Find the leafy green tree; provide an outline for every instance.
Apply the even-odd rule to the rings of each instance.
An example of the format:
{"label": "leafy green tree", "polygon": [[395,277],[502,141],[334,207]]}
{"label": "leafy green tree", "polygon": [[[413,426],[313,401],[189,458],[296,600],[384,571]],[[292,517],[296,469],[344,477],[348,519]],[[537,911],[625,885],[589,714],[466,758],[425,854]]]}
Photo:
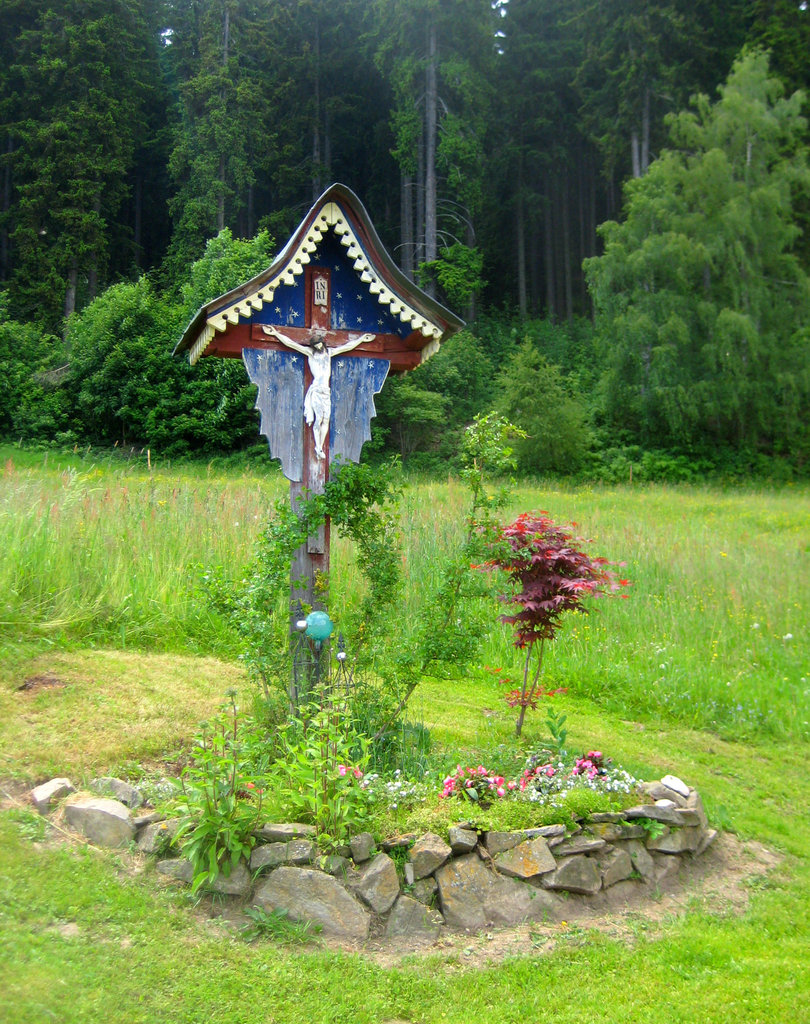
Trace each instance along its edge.
{"label": "leafy green tree", "polygon": [[[423,284],[430,293],[436,290],[435,272],[443,273],[445,282],[457,282],[456,268],[461,260],[469,268],[478,262],[476,224],[483,197],[485,137],[493,93],[493,9],[483,0],[453,0],[437,4],[436,0],[376,0],[374,7],[378,41],[376,61],[391,83],[394,95],[391,124],[394,135],[393,154],[401,170],[400,195],[400,255],[403,271],[412,278],[424,266]],[[480,271],[467,280],[480,285]]]}
{"label": "leafy green tree", "polygon": [[443,461],[443,465],[456,460],[464,431],[478,413],[491,406],[493,391],[493,366],[482,343],[470,330],[463,330],[443,345],[440,351],[427,362],[404,376],[389,380],[377,400],[378,420],[374,422],[376,439],[385,434],[388,445],[404,457],[423,452]]}
{"label": "leafy green tree", "polygon": [[571,393],[559,367],[548,361],[528,339],[515,352],[498,375],[497,384],[500,393],[497,403],[498,411],[526,433],[526,437],[516,441],[514,447],[520,469],[530,472],[573,472],[579,467],[587,451],[589,436],[586,424],[586,411],[582,402]]}
{"label": "leafy green tree", "polygon": [[[169,59],[180,95],[180,123],[168,166],[177,189],[169,204],[175,227],[172,243],[172,262],[182,268],[207,240],[227,226],[237,229],[239,215],[248,206],[256,175],[254,160],[259,146],[257,134],[267,127],[260,89],[249,55],[256,35],[265,38],[259,22],[257,4],[248,0],[202,0],[194,5],[174,4]],[[272,134],[267,130],[262,141],[266,152],[272,146]]]}
{"label": "leafy green tree", "polygon": [[239,360],[203,359],[194,367],[171,354],[183,328],[203,303],[254,275],[269,264],[269,238],[264,232],[249,242],[236,241],[226,229],[208,243],[203,257],[193,265],[179,301],[156,291],[148,278],[112,286],[69,321],[67,338],[71,351],[69,391],[73,397],[79,428],[84,436],[103,443],[138,442],[170,455],[196,451],[222,451],[256,443],[258,430],[254,407],[255,393]]}
{"label": "leafy green tree", "polygon": [[36,21],[22,23],[16,36],[14,65],[7,73],[15,83],[8,166],[14,193],[9,202],[10,240],[13,252],[10,292],[16,315],[33,318],[53,328],[79,304],[95,295],[107,275],[113,239],[120,220],[142,116],[144,93],[142,68],[148,32],[138,5],[122,0],[90,0],[80,5],[55,2],[36,5]]}
{"label": "leafy green tree", "polygon": [[716,104],[700,95],[693,110],[670,119],[673,147],[652,164],[646,177],[627,185],[625,221],[604,224],[605,256],[586,261],[586,271],[598,314],[598,324],[610,365],[606,383],[608,411],[612,423],[662,447],[703,442],[779,452],[806,450],[810,387],[810,282],[794,251],[799,231],[794,221],[794,196],[810,186],[800,92],[784,99],[779,81],[770,76],[766,54],[751,51],[736,62]]}
{"label": "leafy green tree", "polygon": [[53,439],[65,424],[64,411],[52,385],[60,376],[59,342],[51,337],[43,339],[39,330],[32,324],[22,324],[11,319],[8,314],[8,301],[5,293],[0,293],[0,380],[4,381],[0,395],[0,437],[27,440],[38,437]]}
{"label": "leafy green tree", "polygon": [[577,72],[576,82],[582,99],[581,115],[585,128],[604,153],[609,176],[616,167],[625,168],[629,160],[634,178],[646,173],[655,143],[655,130],[683,72],[686,56],[686,18],[674,1],[643,0],[629,5],[622,0],[591,0],[580,5],[578,11],[586,41],[584,59]]}

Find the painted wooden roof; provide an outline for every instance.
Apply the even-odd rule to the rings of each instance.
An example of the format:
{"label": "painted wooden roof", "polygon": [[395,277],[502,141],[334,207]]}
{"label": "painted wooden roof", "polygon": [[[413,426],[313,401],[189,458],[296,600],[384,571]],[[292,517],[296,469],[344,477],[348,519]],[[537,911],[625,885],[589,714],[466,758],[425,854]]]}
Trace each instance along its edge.
{"label": "painted wooden roof", "polygon": [[203,356],[241,357],[242,349],[270,347],[260,325],[305,327],[305,266],[328,266],[332,280],[331,329],[370,332],[384,339],[383,354],[390,359],[392,372],[410,369],[437,351],[441,343],[461,328],[464,322],[406,278],[386,252],[359,198],[343,184],[332,184],[315,203],[271,266],[248,282],[205,304],[190,322],[174,352],[188,352],[191,363]]}

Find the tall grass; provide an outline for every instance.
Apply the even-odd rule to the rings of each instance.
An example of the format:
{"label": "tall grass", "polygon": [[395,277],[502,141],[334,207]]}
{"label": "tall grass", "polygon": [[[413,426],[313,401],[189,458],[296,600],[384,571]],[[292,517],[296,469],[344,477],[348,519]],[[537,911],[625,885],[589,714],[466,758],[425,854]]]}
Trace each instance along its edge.
{"label": "tall grass", "polygon": [[[569,620],[547,653],[546,680],[629,716],[676,720],[733,736],[810,737],[810,657],[807,637],[810,618],[810,496],[805,488],[774,491],[682,487],[568,488],[541,483],[520,485],[506,514],[543,507],[558,521],[575,519],[596,553],[627,564],[620,572],[632,581],[629,600],[601,600],[590,615]],[[235,639],[209,607],[197,584],[197,565],[221,564],[234,576],[251,557],[256,534],[274,498],[287,490],[277,472],[148,472],[87,465],[50,470],[39,466],[18,466],[12,458],[0,479],[0,638],[9,641],[46,636],[55,642],[236,655]],[[443,560],[463,536],[467,495],[459,481],[410,481],[402,501],[402,533],[406,589],[401,618],[391,629],[407,629],[437,581]],[[519,661],[494,600],[488,610],[491,628],[484,641],[474,674],[484,676],[486,664],[517,674]],[[338,620],[363,586],[350,549],[336,540],[333,550],[332,612]]]}
{"label": "tall grass", "polygon": [[199,592],[197,565],[215,563],[239,567],[250,558],[261,519],[272,500],[282,490],[280,478],[243,476],[200,478],[194,475],[131,472],[90,467],[81,471],[71,467],[50,473],[34,469],[18,470],[7,461],[0,485],[0,637],[16,640],[40,636],[61,640],[128,647],[228,652],[231,639],[223,623],[214,616]]}

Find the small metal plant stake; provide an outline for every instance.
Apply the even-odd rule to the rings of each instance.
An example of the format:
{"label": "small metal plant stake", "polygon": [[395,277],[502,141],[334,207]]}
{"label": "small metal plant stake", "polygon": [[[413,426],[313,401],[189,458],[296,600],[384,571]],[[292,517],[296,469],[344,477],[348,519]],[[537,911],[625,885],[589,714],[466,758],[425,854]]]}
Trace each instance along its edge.
{"label": "small metal plant stake", "polygon": [[345,638],[341,631],[338,636],[336,658],[337,664],[336,677],[336,681],[333,689],[338,692],[342,691],[347,699],[350,693],[353,673],[349,669],[347,663],[347,655],[345,647]]}

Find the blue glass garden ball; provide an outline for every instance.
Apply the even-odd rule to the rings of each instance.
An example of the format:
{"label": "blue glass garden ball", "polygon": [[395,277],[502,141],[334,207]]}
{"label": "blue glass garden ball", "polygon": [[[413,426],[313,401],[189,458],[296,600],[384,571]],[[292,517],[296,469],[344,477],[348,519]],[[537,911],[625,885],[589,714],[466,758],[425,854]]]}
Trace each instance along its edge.
{"label": "blue glass garden ball", "polygon": [[321,642],[325,640],[332,634],[334,627],[333,623],[328,614],[322,611],[313,611],[307,617],[307,622],[306,635],[312,639]]}

